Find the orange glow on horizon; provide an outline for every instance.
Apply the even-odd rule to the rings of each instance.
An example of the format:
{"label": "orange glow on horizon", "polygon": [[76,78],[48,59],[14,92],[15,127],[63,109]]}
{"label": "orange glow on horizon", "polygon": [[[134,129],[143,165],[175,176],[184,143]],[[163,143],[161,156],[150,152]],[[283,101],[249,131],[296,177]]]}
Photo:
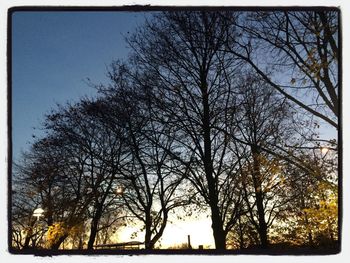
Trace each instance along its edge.
{"label": "orange glow on horizon", "polygon": [[[211,220],[204,216],[197,218],[190,218],[185,221],[175,220],[171,220],[168,223],[160,240],[157,242],[156,247],[160,247],[162,249],[166,249],[170,247],[187,243],[188,234],[190,237],[191,245],[193,249],[198,249],[199,245],[203,245],[205,249],[206,248],[215,248],[213,235],[211,227]],[[144,241],[144,232],[138,232],[133,239],[132,237],[134,232],[141,228],[138,226],[126,226],[119,230],[116,236],[116,242],[140,241]]]}

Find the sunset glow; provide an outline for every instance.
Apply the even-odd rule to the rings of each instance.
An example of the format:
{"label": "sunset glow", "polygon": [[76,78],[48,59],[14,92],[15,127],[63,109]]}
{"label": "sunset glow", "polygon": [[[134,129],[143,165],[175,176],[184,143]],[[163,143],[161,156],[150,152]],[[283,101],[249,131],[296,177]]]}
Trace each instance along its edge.
{"label": "sunset glow", "polygon": [[14,154],[9,160],[9,250],[14,253],[51,255],[64,253],[109,254],[139,253],[234,254],[334,254],[340,252],[339,211],[338,205],[342,163],[337,151],[341,148],[339,119],[341,86],[339,69],[340,55],[340,9],[331,7],[250,9],[221,7],[212,10],[205,7],[171,9],[145,6],[89,11],[70,9],[65,11],[18,7],[8,11],[9,31],[8,78],[11,84],[9,123],[10,153]]}

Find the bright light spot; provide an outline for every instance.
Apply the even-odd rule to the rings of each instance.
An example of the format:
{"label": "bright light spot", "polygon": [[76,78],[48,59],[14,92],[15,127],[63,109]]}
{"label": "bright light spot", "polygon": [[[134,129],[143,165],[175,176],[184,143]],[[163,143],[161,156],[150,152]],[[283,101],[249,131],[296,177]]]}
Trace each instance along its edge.
{"label": "bright light spot", "polygon": [[[170,218],[171,224],[169,221],[166,227],[160,241],[162,249],[166,249],[172,246],[180,245],[188,242],[187,236],[190,235],[191,243],[193,249],[198,249],[199,245],[203,245],[206,248],[215,248],[215,244],[212,232],[211,223],[211,219],[204,216],[199,216],[199,218],[192,218],[185,221],[180,220],[176,220],[176,218],[171,215]],[[140,228],[142,228],[142,224],[131,226],[121,227],[115,237],[115,242],[142,241],[144,241],[144,231],[139,231]],[[157,242],[156,247],[160,244]]]}
{"label": "bright light spot", "polygon": [[323,153],[321,154],[325,154],[330,150],[326,147],[322,147],[321,152]]}
{"label": "bright light spot", "polygon": [[189,220],[183,221],[177,221],[172,224],[167,225],[163,235],[161,243],[162,243],[162,248],[165,249],[170,246],[179,245],[183,243],[187,243],[187,236],[190,235],[191,243],[193,249],[198,249],[199,245],[203,245],[205,247],[215,248],[214,238],[213,237],[211,225],[211,220],[203,216],[196,219]]}
{"label": "bright light spot", "polygon": [[120,186],[119,185],[116,189],[116,194],[119,195],[123,195],[124,191],[124,188]]}
{"label": "bright light spot", "polygon": [[36,219],[39,219],[42,215],[43,217],[44,210],[42,208],[38,208],[33,211],[33,216],[38,218]]}

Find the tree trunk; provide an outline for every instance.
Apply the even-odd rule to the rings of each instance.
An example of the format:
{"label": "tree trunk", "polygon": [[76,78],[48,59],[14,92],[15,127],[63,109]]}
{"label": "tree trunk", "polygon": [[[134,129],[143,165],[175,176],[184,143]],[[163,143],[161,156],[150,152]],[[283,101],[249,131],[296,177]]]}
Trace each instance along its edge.
{"label": "tree trunk", "polygon": [[28,231],[30,232],[26,235],[23,247],[21,248],[23,249],[27,249],[29,248],[29,244],[31,239],[32,233],[32,231]]}
{"label": "tree trunk", "polygon": [[258,230],[260,238],[262,248],[267,248],[268,246],[267,226],[267,224],[265,220],[265,216],[263,204],[263,198],[261,192],[257,192],[257,197],[256,197],[258,212],[259,228]]}
{"label": "tree trunk", "polygon": [[150,215],[146,215],[146,219],[145,232],[145,249],[153,249],[154,245],[151,241],[151,235],[152,235],[151,231],[151,227],[152,223]]}
{"label": "tree trunk", "polygon": [[78,249],[80,250],[83,249],[83,238],[80,236],[79,237]]}
{"label": "tree trunk", "polygon": [[61,237],[54,243],[51,245],[50,249],[54,250],[58,250],[60,246],[68,236],[67,232],[66,234],[65,234]]}
{"label": "tree trunk", "polygon": [[220,215],[218,207],[215,204],[215,206],[211,208],[211,214],[212,224],[213,234],[215,242],[215,248],[218,249],[226,249],[226,234],[224,230],[223,229],[223,224]]}
{"label": "tree trunk", "polygon": [[[305,223],[307,227],[308,241],[309,247],[314,247],[314,245],[312,233],[309,226],[309,220],[307,214],[304,214]],[[301,208],[302,210],[306,208],[304,197],[302,195],[302,200],[301,198],[302,204]]]}
{"label": "tree trunk", "polygon": [[35,220],[30,221],[28,228],[28,232],[26,234],[25,240],[22,249],[27,249],[29,248],[29,244],[33,236],[33,229],[36,222],[36,218]]}
{"label": "tree trunk", "polygon": [[94,244],[96,239],[98,223],[98,219],[94,218],[91,223],[90,235],[89,238],[88,245],[87,249],[90,250],[92,250],[94,248]]}
{"label": "tree trunk", "polygon": [[241,221],[241,217],[240,215],[238,219],[239,223],[239,241],[240,249],[244,249],[244,236],[243,229]]}
{"label": "tree trunk", "polygon": [[94,218],[93,219],[91,223],[90,235],[89,237],[87,249],[90,250],[92,250],[95,242],[98,230],[98,223],[100,219],[101,215],[101,212],[99,211],[97,211]]}
{"label": "tree trunk", "polygon": [[213,176],[213,167],[211,151],[212,151],[211,133],[210,122],[210,110],[206,79],[204,73],[202,73],[202,88],[201,86],[202,92],[203,114],[203,126],[204,154],[204,165],[206,178],[208,185],[209,200],[210,204],[213,234],[215,242],[215,249],[226,249],[226,236],[225,232],[223,228],[223,224],[220,211],[218,207],[218,195],[216,187],[217,182]]}
{"label": "tree trunk", "polygon": [[253,180],[255,191],[258,216],[258,226],[259,224],[258,230],[257,228],[259,234],[261,247],[267,249],[268,245],[267,224],[265,218],[265,211],[263,201],[264,201],[262,189],[262,180],[260,172],[260,163],[258,158],[259,152],[257,148],[258,147],[252,147],[253,163]]}
{"label": "tree trunk", "polygon": [[308,231],[308,239],[309,245],[310,247],[314,247],[314,245],[311,231]]}

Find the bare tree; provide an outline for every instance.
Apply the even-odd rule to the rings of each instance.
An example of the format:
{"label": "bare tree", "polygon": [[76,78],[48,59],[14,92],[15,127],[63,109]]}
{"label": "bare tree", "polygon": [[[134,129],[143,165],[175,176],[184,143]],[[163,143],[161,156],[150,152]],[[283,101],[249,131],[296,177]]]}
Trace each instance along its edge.
{"label": "bare tree", "polygon": [[286,179],[279,167],[283,162],[278,158],[272,158],[261,149],[262,146],[273,151],[279,150],[276,146],[283,146],[289,141],[296,140],[295,131],[295,124],[293,120],[292,108],[283,97],[279,96],[273,88],[269,86],[262,79],[249,75],[241,79],[240,90],[240,111],[236,115],[237,120],[233,131],[239,139],[249,145],[249,158],[246,158],[245,166],[240,161],[244,193],[248,213],[248,217],[256,229],[260,237],[261,246],[265,248],[268,246],[268,229],[272,224],[285,204],[288,200],[287,196],[284,196],[285,193],[283,181]]}
{"label": "bare tree", "polygon": [[106,94],[105,111],[101,112],[103,120],[108,124],[111,129],[116,126],[123,130],[124,135],[125,151],[129,153],[118,171],[121,178],[120,183],[124,189],[121,196],[125,206],[132,216],[142,223],[142,228],[145,232],[145,249],[152,249],[163,233],[168,221],[169,212],[175,208],[189,203],[177,189],[185,176],[179,172],[184,166],[171,156],[170,151],[174,146],[173,131],[154,118],[155,112],[153,97],[144,85],[141,76],[135,80],[126,67],[115,63],[109,73],[113,85],[112,89],[100,87],[101,92]]}
{"label": "bare tree", "polygon": [[240,38],[230,37],[226,50],[245,62],[268,83],[289,100],[293,102],[305,111],[317,117],[338,129],[337,119],[339,115],[338,71],[339,51],[338,45],[339,25],[339,13],[335,11],[285,11],[263,12],[247,12],[242,14],[240,19],[233,18],[231,26],[228,26],[228,30],[242,29]]}
{"label": "bare tree", "polygon": [[230,139],[224,133],[213,127],[217,126],[225,130],[231,125],[231,115],[235,113],[234,102],[234,96],[232,92],[232,77],[237,71],[237,61],[227,57],[227,52],[219,50],[224,48],[227,40],[225,23],[221,18],[220,14],[213,12],[167,12],[155,16],[154,20],[150,21],[129,39],[129,43],[134,50],[134,60],[137,66],[147,73],[150,79],[149,84],[157,99],[158,110],[162,116],[162,121],[176,130],[175,143],[181,148],[181,152],[172,155],[184,164],[190,164],[188,178],[210,208],[211,212],[212,226],[216,248],[225,249],[225,241],[227,233],[235,223],[238,215],[241,200],[237,181],[235,175],[237,171],[237,161],[234,156],[229,150]]}
{"label": "bare tree", "polygon": [[[92,249],[99,229],[99,222],[104,212],[112,208],[117,210],[118,206],[117,197],[115,193],[118,167],[123,154],[122,149],[122,137],[113,130],[108,129],[98,117],[101,102],[97,101],[82,100],[77,104],[64,108],[62,107],[55,113],[48,116],[48,121],[45,127],[65,139],[65,148],[72,154],[70,163],[67,163],[68,168],[74,168],[73,178],[69,179],[74,181],[72,187],[78,187],[84,185],[84,194],[78,197],[82,199],[86,199],[88,206],[86,209],[87,216],[91,219],[90,234],[88,242],[88,249]],[[74,189],[79,193],[80,189]],[[77,184],[75,180],[80,180]]]}
{"label": "bare tree", "polygon": [[[41,235],[40,240],[45,233],[46,229],[60,216],[55,212],[62,210],[67,205],[64,203],[60,203],[61,199],[58,189],[62,182],[62,177],[61,168],[64,161],[61,157],[59,148],[55,147],[53,138],[46,137],[38,140],[32,145],[31,150],[23,154],[19,164],[15,164],[15,172],[13,188],[14,193],[13,212],[13,216],[17,216],[19,211],[21,216],[25,216],[29,220],[26,225],[22,225],[22,229],[27,229],[27,234],[24,243],[23,248],[28,248],[30,240],[38,237],[38,233],[35,233],[34,228],[40,226]],[[43,208],[45,212],[40,219],[40,221],[33,217],[34,209],[39,207]],[[13,226],[16,226],[16,219],[13,217]],[[32,246],[35,247],[33,239]]]}
{"label": "bare tree", "polygon": [[[318,205],[326,203],[330,190],[322,188],[325,184],[333,189],[336,184],[335,160],[320,156],[324,142],[329,146],[326,150],[338,150],[336,141],[322,141],[317,136],[317,118],[338,129],[339,104],[338,79],[338,13],[334,11],[308,11],[242,12],[179,11],[157,13],[127,39],[132,51],[127,63],[113,62],[108,73],[110,85],[98,85],[99,95],[94,99],[82,98],[78,103],[61,106],[47,115],[43,124],[46,134],[34,143],[18,167],[13,192],[12,234],[14,246],[19,248],[38,247],[47,229],[50,249],[58,249],[66,239],[72,240],[75,247],[82,248],[86,237],[88,250],[99,242],[106,243],[122,221],[120,213],[141,224],[147,249],[153,249],[163,234],[170,212],[189,204],[195,204],[210,210],[215,249],[226,249],[226,245],[244,247],[259,243],[263,247],[269,246],[269,231],[277,220],[288,225],[287,215],[296,216],[308,227]],[[305,232],[310,245],[315,242],[315,233],[335,241],[334,213],[322,213],[324,231]],[[44,208],[44,228],[38,229],[31,212],[40,205]],[[315,181],[318,192],[307,197],[302,192]],[[290,233],[297,229],[290,223]],[[187,191],[190,184],[193,191]]]}

